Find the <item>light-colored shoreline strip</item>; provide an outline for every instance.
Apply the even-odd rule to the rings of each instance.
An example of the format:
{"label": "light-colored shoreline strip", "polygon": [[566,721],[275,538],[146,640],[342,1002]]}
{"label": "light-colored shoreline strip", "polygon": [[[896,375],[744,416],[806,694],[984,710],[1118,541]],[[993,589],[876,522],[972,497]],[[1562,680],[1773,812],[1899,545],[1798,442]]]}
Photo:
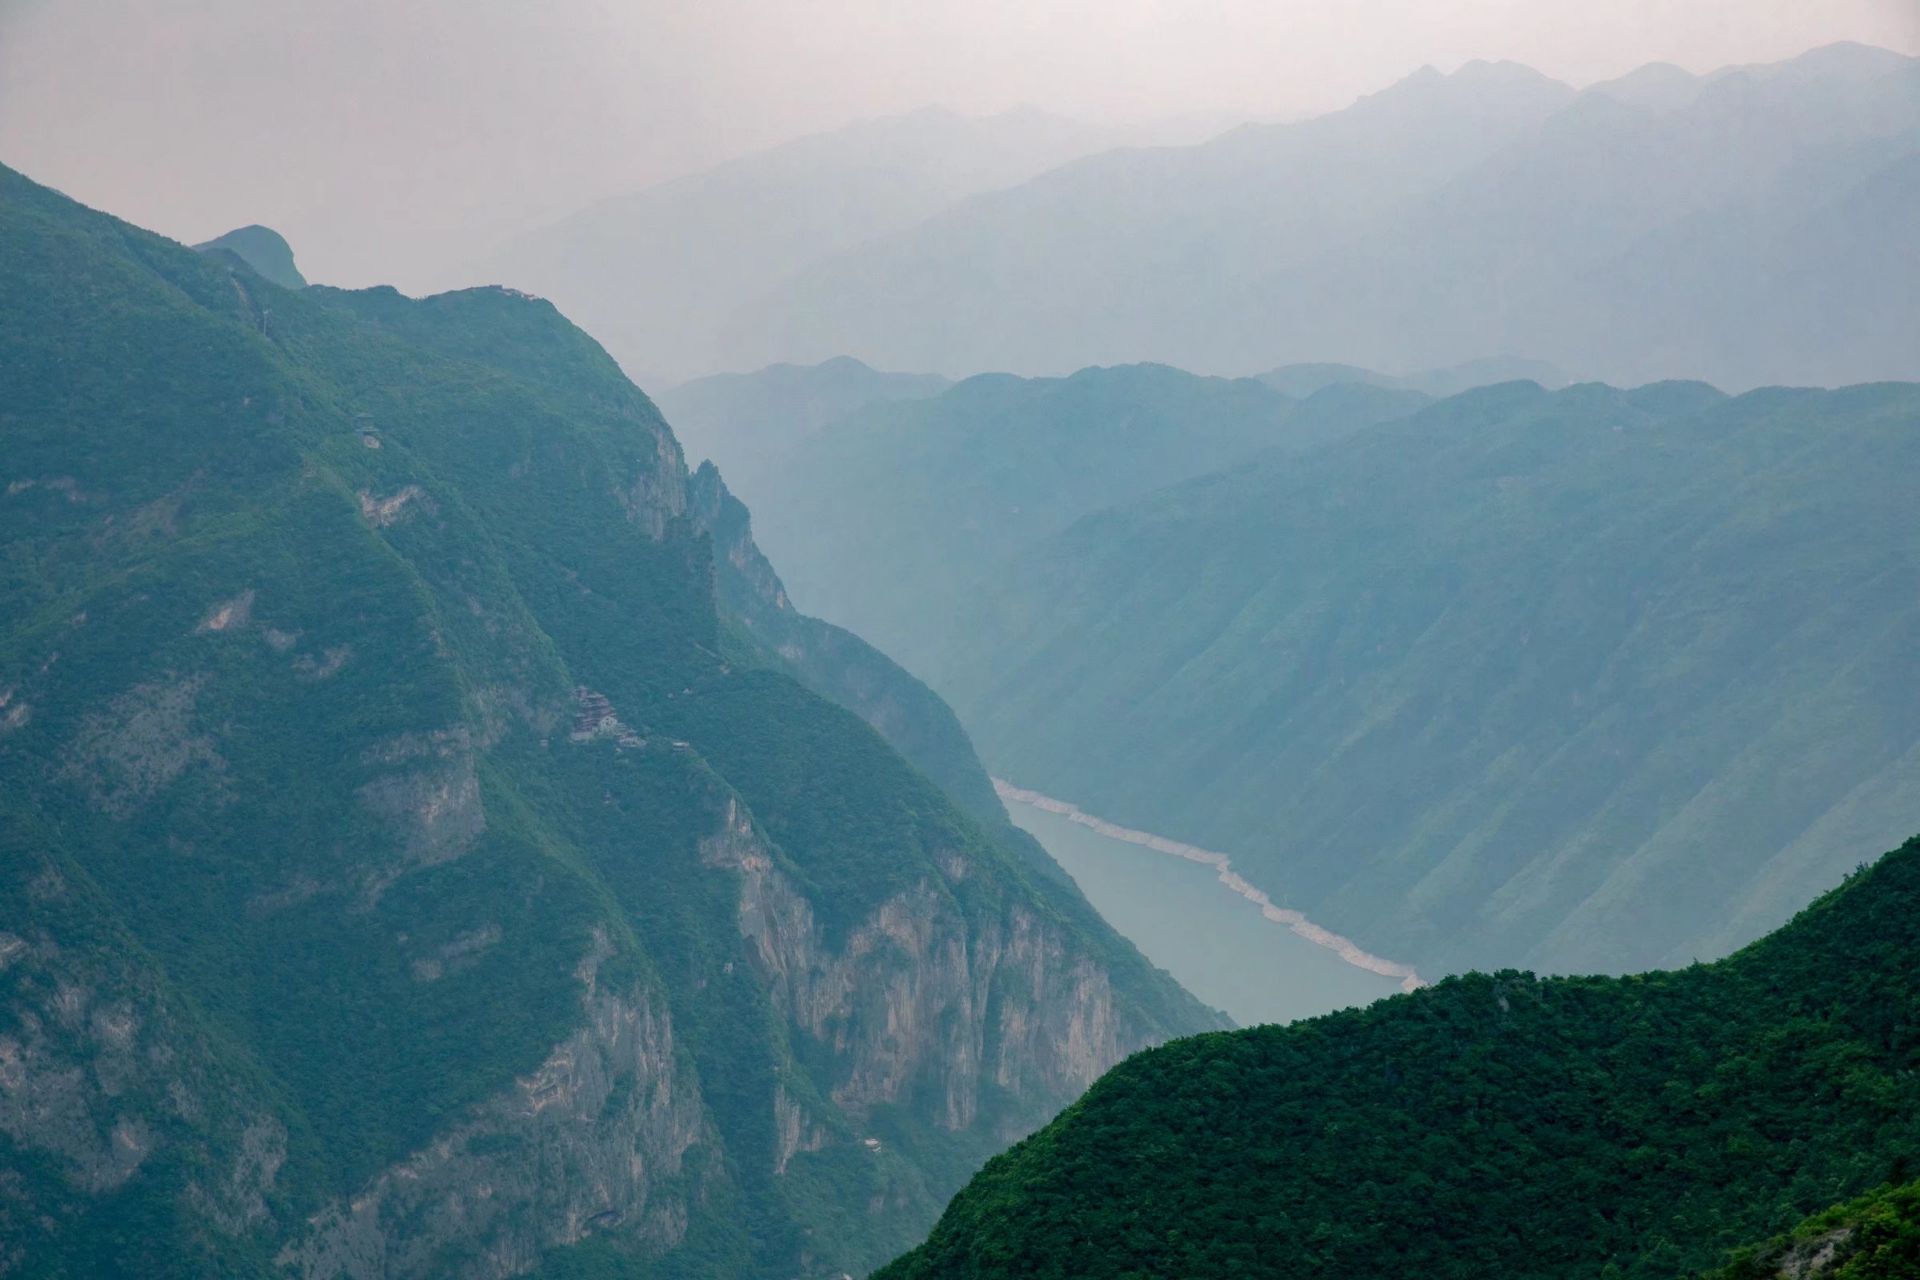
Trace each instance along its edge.
{"label": "light-colored shoreline strip", "polygon": [[991,780],[1002,801],[1014,801],[1063,817],[1107,837],[1213,868],[1221,885],[1259,906],[1265,919],[1284,926],[1304,940],[1335,952],[1346,963],[1381,976],[1399,980],[1402,991],[1411,991],[1425,985],[1413,967],[1370,954],[1348,938],[1325,929],[1297,911],[1275,905],[1268,895],[1234,871],[1228,856],[1146,832],[1123,827],[1086,813],[1071,803],[1015,786],[999,777]]}

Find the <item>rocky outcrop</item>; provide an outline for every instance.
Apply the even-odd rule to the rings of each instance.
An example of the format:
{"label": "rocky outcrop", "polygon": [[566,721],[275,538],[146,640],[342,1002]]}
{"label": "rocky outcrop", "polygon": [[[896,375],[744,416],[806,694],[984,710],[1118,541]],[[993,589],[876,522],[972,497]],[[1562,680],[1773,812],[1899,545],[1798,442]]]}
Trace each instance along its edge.
{"label": "rocky outcrop", "polygon": [[616,991],[601,989],[596,972],[610,950],[603,936],[581,964],[583,1025],[508,1091],[343,1203],[333,1204],[312,1219],[304,1239],[282,1252],[278,1261],[306,1280],[369,1280],[408,1277],[461,1277],[496,1280],[530,1271],[547,1250],[609,1232],[664,1250],[680,1242],[690,1211],[680,1177],[686,1151],[707,1136],[699,1089],[675,1051],[671,1019],[645,986]]}
{"label": "rocky outcrop", "polygon": [[[185,1201],[219,1233],[238,1236],[260,1223],[286,1153],[286,1129],[217,1066],[201,1033],[149,972],[105,961],[85,941],[100,926],[85,897],[54,864],[33,858],[0,881],[0,1135],[13,1150],[38,1156],[45,1176],[61,1192],[92,1197],[110,1195],[160,1166],[193,1171],[183,1182]],[[55,1224],[37,1212],[14,1219],[10,1202],[22,1197],[21,1166],[0,1184],[0,1233],[20,1246]],[[0,1275],[10,1274],[0,1249]]]}
{"label": "rocky outcrop", "polygon": [[775,1086],[774,1119],[776,1131],[776,1150],[774,1173],[780,1174],[785,1172],[791,1159],[798,1153],[821,1150],[829,1139],[824,1128],[813,1120],[806,1108],[783,1084]]}
{"label": "rocky outcrop", "polygon": [[195,705],[205,682],[204,677],[171,675],[136,685],[82,720],[78,734],[68,749],[61,776],[82,786],[97,809],[119,819],[126,819],[192,768],[218,772],[226,767],[211,737],[196,727]]}
{"label": "rocky outcrop", "polygon": [[196,630],[200,632],[222,632],[244,628],[249,622],[256,593],[249,588],[233,598],[216,604],[208,613]]}
{"label": "rocky outcrop", "polygon": [[[735,922],[775,1014],[827,1052],[796,1055],[813,1065],[811,1081],[775,1084],[771,1172],[786,1176],[795,1157],[841,1143],[881,1149],[860,1124],[878,1107],[910,1105],[938,1130],[1001,1142],[1030,1129],[1148,1037],[1118,1013],[1104,969],[1076,950],[1066,933],[1018,900],[982,897],[971,907],[953,889],[976,872],[962,853],[938,859],[939,871],[879,904],[837,946],[741,802],[720,800],[718,829],[699,845],[703,865],[736,877]],[[697,1081],[674,1045],[671,1014],[647,985],[609,991],[596,975],[611,950],[602,935],[579,969],[584,1024],[511,1088],[352,1196],[321,1211],[278,1260],[305,1280],[343,1280],[442,1275],[498,1280],[534,1269],[546,1251],[599,1235],[617,1235],[624,1250],[669,1250],[680,1241],[701,1194],[684,1160],[691,1147],[714,1139]],[[415,977],[425,982],[491,938],[483,927],[415,964]],[[576,701],[590,732],[618,716],[606,699],[585,690]]]}
{"label": "rocky outcrop", "polygon": [[656,428],[652,435],[654,448],[651,456],[640,460],[626,484],[616,487],[615,496],[630,521],[643,527],[654,541],[663,540],[670,522],[686,513],[687,506],[687,472],[677,443],[668,431]]}
{"label": "rocky outcrop", "polygon": [[741,805],[732,801],[722,830],[702,843],[702,859],[739,875],[738,927],[751,946],[775,1004],[801,1030],[832,1049],[833,1078],[825,1084],[834,1103],[855,1118],[878,1105],[920,1101],[946,1131],[966,1130],[980,1119],[982,1089],[987,1082],[1020,1098],[1020,1113],[994,1117],[996,1134],[1010,1137],[1042,1119],[1147,1039],[1143,1031],[1122,1025],[1104,969],[1069,944],[1066,932],[1015,900],[989,900],[991,908],[968,910],[949,888],[969,872],[962,857],[940,859],[943,871],[882,902],[837,948],[830,946],[810,904],[783,871]]}
{"label": "rocky outcrop", "polygon": [[384,770],[358,788],[361,804],[395,834],[398,850],[370,873],[363,893],[366,901],[374,901],[396,878],[410,870],[450,861],[464,854],[486,829],[486,817],[476,769],[476,748],[471,731],[461,726],[433,732],[396,735],[363,752],[363,763]]}
{"label": "rocky outcrop", "polygon": [[406,484],[390,495],[378,496],[365,488],[357,494],[361,516],[370,524],[382,528],[390,526],[400,520],[410,504],[424,497],[423,490],[417,484]]}

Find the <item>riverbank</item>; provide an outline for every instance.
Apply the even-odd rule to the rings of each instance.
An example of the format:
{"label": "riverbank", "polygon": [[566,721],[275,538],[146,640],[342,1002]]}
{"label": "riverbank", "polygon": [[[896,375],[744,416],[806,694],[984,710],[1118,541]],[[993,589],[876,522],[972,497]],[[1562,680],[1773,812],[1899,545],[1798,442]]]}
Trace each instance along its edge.
{"label": "riverbank", "polygon": [[1404,992],[1426,985],[1412,966],[1375,955],[1342,935],[1320,926],[1298,911],[1275,904],[1267,894],[1233,870],[1229,856],[1151,833],[1121,826],[1085,812],[1072,804],[994,777],[993,783],[1002,800],[1025,805],[1063,818],[1107,838],[1212,868],[1219,884],[1237,896],[1255,904],[1267,921],[1283,926],[1300,939],[1331,952],[1347,965],[1396,981]]}

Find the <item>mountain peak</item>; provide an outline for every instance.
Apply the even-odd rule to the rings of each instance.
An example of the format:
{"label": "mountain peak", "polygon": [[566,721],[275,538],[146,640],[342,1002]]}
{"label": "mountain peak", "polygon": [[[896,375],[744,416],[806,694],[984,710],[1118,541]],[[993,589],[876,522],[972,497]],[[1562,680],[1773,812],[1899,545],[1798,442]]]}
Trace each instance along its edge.
{"label": "mountain peak", "polygon": [[1449,78],[1454,80],[1491,82],[1514,81],[1538,82],[1552,79],[1524,64],[1509,60],[1472,59],[1462,64]]}
{"label": "mountain peak", "polygon": [[238,261],[266,280],[284,288],[303,289],[308,283],[295,264],[293,252],[287,241],[278,232],[260,224],[250,224],[230,231],[213,239],[193,246],[196,251],[215,256],[227,256]]}
{"label": "mountain peak", "polygon": [[1703,79],[1672,63],[1656,62],[1643,65],[1621,76],[1589,86],[1581,95],[1584,100],[1605,99],[1630,107],[1659,112],[1680,108],[1693,101],[1704,83]]}
{"label": "mountain peak", "polygon": [[1550,103],[1574,96],[1573,88],[1532,68],[1509,60],[1491,61],[1474,58],[1447,74],[1429,63],[1383,89],[1360,98],[1358,104],[1417,104],[1420,109],[1435,101],[1466,102],[1481,100],[1511,104],[1545,99]]}
{"label": "mountain peak", "polygon": [[1890,73],[1920,64],[1920,59],[1882,47],[1851,41],[1841,41],[1814,48],[1792,58],[1757,69],[1767,76],[1871,76]]}

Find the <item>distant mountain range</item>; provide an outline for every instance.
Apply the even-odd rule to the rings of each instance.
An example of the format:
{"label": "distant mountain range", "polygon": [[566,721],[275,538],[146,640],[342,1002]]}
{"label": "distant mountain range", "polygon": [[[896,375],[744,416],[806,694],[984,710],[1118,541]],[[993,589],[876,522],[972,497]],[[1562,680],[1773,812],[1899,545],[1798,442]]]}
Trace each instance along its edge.
{"label": "distant mountain range", "polygon": [[1484,357],[1452,366],[1397,376],[1341,363],[1295,363],[1257,375],[1260,381],[1288,395],[1303,398],[1332,385],[1355,384],[1412,391],[1427,397],[1444,398],[1475,387],[1511,381],[1532,381],[1548,389],[1560,389],[1573,380],[1567,373],[1548,362],[1516,357]]}
{"label": "distant mountain range", "polygon": [[[1724,394],[1702,384],[1657,384],[1629,391],[1588,383],[1555,392],[1513,383],[1479,389],[1306,449],[1280,450],[1091,514],[981,571],[948,625],[949,645],[898,651],[953,702],[996,773],[1118,823],[1226,853],[1255,885],[1371,950],[1434,972],[1513,962],[1559,971],[1619,970],[1717,955],[1777,924],[1867,848],[1920,826],[1919,535],[1907,488],[1920,469],[1920,385]],[[885,581],[900,547],[932,535],[933,515],[902,524],[888,496],[864,498],[865,556],[841,571]],[[900,613],[937,606],[896,586]],[[983,421],[968,436],[987,454],[995,427]]]}
{"label": "distant mountain range", "polygon": [[525,234],[467,272],[475,282],[503,282],[544,294],[607,346],[635,378],[666,383],[741,365],[721,343],[721,329],[731,315],[777,283],[813,263],[908,228],[974,194],[1016,184],[1063,162],[1131,139],[1128,131],[1084,124],[1027,108],[980,118],[934,108],[854,125],[744,156],[715,168],[607,200],[544,229]]}
{"label": "distant mountain range", "polygon": [[807,608],[850,627],[923,674],[942,672],[956,611],[994,580],[1017,551],[1097,510],[1275,447],[1303,449],[1369,424],[1408,414],[1463,387],[1529,376],[1559,387],[1567,375],[1537,360],[1491,359],[1399,376],[1345,364],[1292,364],[1251,379],[1206,378],[1163,366],[1090,368],[1061,379],[984,375],[954,385],[936,375],[883,373],[845,356],[814,366],[775,365],[758,372],[702,378],[660,394],[658,400],[693,455],[708,456],[753,510],[762,542],[775,549],[786,578]]}
{"label": "distant mountain range", "polygon": [[1100,128],[1026,109],[977,119],[934,108],[808,137],[601,203],[515,240],[464,273],[473,283],[506,282],[547,296],[602,340],[636,378],[662,386],[723,371],[851,356],[875,366],[960,377],[995,369],[1030,375],[1145,361],[1228,375],[1306,361],[1425,370],[1510,354],[1625,385],[1686,376],[1736,390],[1769,383],[1829,385],[1920,376],[1920,236],[1909,213],[1920,200],[1920,61],[1883,49],[1838,44],[1783,62],[1695,75],[1664,63],[1579,91],[1516,64],[1474,62],[1447,76],[1429,68],[1337,112],[1292,122],[1247,124],[1208,136],[1197,127]]}
{"label": "distant mountain range", "polygon": [[879,372],[850,357],[838,357],[813,366],[776,365],[751,373],[718,374],[684,383],[653,395],[691,459],[713,459],[736,490],[757,502],[760,479],[778,466],[778,460],[824,426],[875,403],[932,398],[953,384],[941,375]]}
{"label": "distant mountain range", "polygon": [[719,459],[723,473],[737,460],[762,543],[775,551],[798,604],[859,632],[914,671],[935,676],[949,646],[967,641],[953,630],[960,609],[980,593],[1016,552],[1092,511],[1238,461],[1276,445],[1302,446],[1425,403],[1418,393],[1361,384],[1340,384],[1298,402],[1255,380],[1206,378],[1159,365],[1082,370],[1062,379],[1024,379],[1002,374],[971,378],[934,397],[873,402],[770,456],[740,450]]}
{"label": "distant mountain range", "polygon": [[1247,126],[1194,146],[1117,150],[1089,156],[804,263],[733,308],[712,356],[725,368],[850,354],[877,365],[960,375],[989,368],[1036,374],[1149,359],[1205,372],[1252,372],[1286,360],[1331,360],[1391,369],[1441,366],[1511,352],[1626,385],[1673,377],[1703,378],[1727,388],[1920,377],[1920,62],[1882,50],[1843,44],[1771,66],[1734,68],[1702,77],[1659,65],[1581,92],[1513,64],[1471,64],[1449,76],[1427,69],[1344,110],[1298,123]]}
{"label": "distant mountain range", "polygon": [[[653,394],[691,458],[710,458],[726,476],[728,485],[758,511],[782,512],[815,485],[828,494],[840,484],[829,468],[799,486],[785,481],[788,466],[809,466],[806,456],[823,430],[874,405],[931,400],[955,384],[939,374],[880,372],[852,357],[838,356],[816,365],[776,364],[751,373],[724,373],[696,379]],[[1333,386],[1350,388],[1319,406],[1329,411],[1335,401],[1364,399],[1369,420],[1413,410],[1430,400],[1482,385],[1525,378],[1555,389],[1571,381],[1565,372],[1542,361],[1508,357],[1491,357],[1401,376],[1339,363],[1293,364],[1272,370],[1254,379],[1291,399],[1306,399]],[[1097,412],[1090,401],[1099,388],[1149,388],[1158,377],[1168,386],[1207,387],[1219,380],[1195,379],[1176,370],[1132,372],[1088,369],[1068,380],[990,379],[979,384],[1009,388],[1009,401],[1046,396],[1058,408],[1077,398],[1088,401],[1085,412]],[[963,420],[987,402],[968,392],[966,405],[946,410],[889,409],[869,415],[871,431],[883,446],[891,423],[907,423],[927,414],[949,413]],[[1023,410],[1042,434],[1062,425],[1052,410]],[[1047,446],[1057,454],[1069,447],[1058,439]],[[1206,413],[1198,402],[1180,412]],[[1095,494],[1110,499],[1114,492],[1095,486]],[[1109,447],[1090,437],[1092,446],[1105,452]],[[1361,387],[1399,394],[1362,393]]]}
{"label": "distant mountain range", "polygon": [[[753,486],[756,526],[800,605],[866,636],[950,698],[996,774],[1120,824],[1227,854],[1258,887],[1372,950],[1431,972],[1504,962],[1613,971],[1722,953],[1776,923],[1841,871],[1854,850],[1920,826],[1911,798],[1920,743],[1905,659],[1920,637],[1920,548],[1899,487],[1920,465],[1920,389],[1905,383],[1729,396],[1698,382],[1632,389],[1507,382],[1436,400],[1404,383],[1435,386],[1537,366],[1504,363],[1397,378],[1349,366],[1291,366],[1251,380],[1209,379],[1157,365],[1085,370],[1067,379],[971,378],[933,397],[872,402],[769,453],[733,453]],[[753,377],[725,384],[748,405]]]}

